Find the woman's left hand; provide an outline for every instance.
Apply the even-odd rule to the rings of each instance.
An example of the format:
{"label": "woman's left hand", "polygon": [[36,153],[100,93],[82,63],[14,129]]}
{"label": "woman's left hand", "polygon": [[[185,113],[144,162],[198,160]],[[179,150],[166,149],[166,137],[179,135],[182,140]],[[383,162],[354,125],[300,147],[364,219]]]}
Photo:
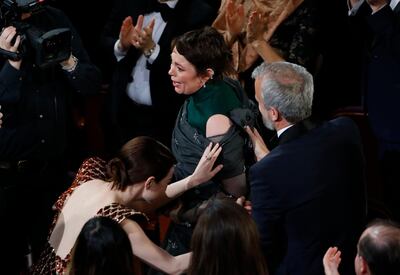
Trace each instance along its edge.
{"label": "woman's left hand", "polygon": [[205,150],[200,160],[199,161],[197,166],[191,177],[190,181],[191,185],[190,188],[196,186],[209,180],[215,176],[223,167],[222,163],[213,169],[214,164],[217,158],[223,149],[217,142],[214,146],[211,142]]}

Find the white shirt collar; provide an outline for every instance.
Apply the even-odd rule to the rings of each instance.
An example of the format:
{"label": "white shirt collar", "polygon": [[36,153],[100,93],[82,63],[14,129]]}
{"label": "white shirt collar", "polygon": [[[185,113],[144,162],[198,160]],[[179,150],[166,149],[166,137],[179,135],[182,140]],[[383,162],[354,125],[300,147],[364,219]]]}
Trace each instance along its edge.
{"label": "white shirt collar", "polygon": [[177,6],[178,0],[168,0],[170,1],[162,2],[166,4],[171,8],[175,8],[176,4]]}
{"label": "white shirt collar", "polygon": [[395,9],[400,0],[391,0],[390,5],[390,6],[392,9],[393,11]]}
{"label": "white shirt collar", "polygon": [[289,125],[277,131],[277,133],[278,139],[282,133],[283,135],[283,131],[284,132],[288,129],[294,125],[292,124],[290,125]]}

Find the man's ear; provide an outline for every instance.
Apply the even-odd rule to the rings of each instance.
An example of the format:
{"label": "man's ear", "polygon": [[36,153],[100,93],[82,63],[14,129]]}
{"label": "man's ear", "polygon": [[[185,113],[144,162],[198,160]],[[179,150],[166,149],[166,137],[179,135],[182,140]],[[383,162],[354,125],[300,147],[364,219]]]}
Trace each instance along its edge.
{"label": "man's ear", "polygon": [[270,116],[271,114],[270,118],[275,122],[276,120],[277,122],[280,117],[280,114],[278,110],[274,107],[269,107],[268,111],[270,111]]}
{"label": "man's ear", "polygon": [[152,185],[156,183],[155,178],[154,176],[150,176],[150,178],[149,176],[145,182],[145,186],[144,184],[146,190],[149,190],[152,186]]}
{"label": "man's ear", "polygon": [[370,271],[367,263],[363,257],[358,255],[356,256],[360,258],[358,259],[360,262],[359,266],[360,270],[360,274],[370,274]]}

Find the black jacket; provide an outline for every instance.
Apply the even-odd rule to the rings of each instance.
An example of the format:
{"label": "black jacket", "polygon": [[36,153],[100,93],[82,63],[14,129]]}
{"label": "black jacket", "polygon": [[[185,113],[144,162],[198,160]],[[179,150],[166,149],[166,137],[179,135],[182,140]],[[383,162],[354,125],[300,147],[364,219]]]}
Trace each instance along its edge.
{"label": "black jacket", "polygon": [[[77,33],[66,16],[59,10],[46,6],[43,12],[33,15],[26,20],[30,25],[45,31],[57,28],[69,28],[72,33],[71,47],[73,55],[79,60],[74,72],[63,71],[59,63],[44,69],[37,66],[32,58],[33,48],[28,48],[28,55],[23,57],[20,71],[10,65],[8,61],[2,58],[3,65],[0,74],[0,103],[4,115],[3,128],[0,132],[5,132],[9,135],[20,133],[24,127],[27,132],[25,138],[21,140],[21,147],[30,147],[27,145],[33,143],[32,150],[27,150],[24,158],[37,159],[50,159],[60,157],[65,151],[67,140],[67,123],[70,116],[70,103],[84,95],[98,93],[100,85],[100,71],[92,65]],[[7,139],[0,139],[0,148],[9,148]],[[7,159],[11,152],[6,155],[0,155],[0,159]],[[15,151],[19,150],[16,145]]]}

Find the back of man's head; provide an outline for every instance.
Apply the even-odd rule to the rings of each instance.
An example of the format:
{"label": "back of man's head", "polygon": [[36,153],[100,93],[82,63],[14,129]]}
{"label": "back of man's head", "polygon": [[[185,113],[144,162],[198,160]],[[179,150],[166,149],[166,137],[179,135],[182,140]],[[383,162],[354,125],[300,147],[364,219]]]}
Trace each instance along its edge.
{"label": "back of man's head", "polygon": [[286,62],[275,62],[273,63],[264,63],[255,69],[252,75],[253,78],[261,80],[261,93],[263,98],[264,104],[267,109],[271,107],[276,108],[287,121],[294,124],[310,116],[312,107],[313,93],[314,92],[312,75],[302,66]]}
{"label": "back of man's head", "polygon": [[400,229],[399,225],[392,222],[382,220],[378,220],[368,226],[361,236],[358,245],[358,256],[360,256],[364,259],[368,266],[369,270],[372,275],[400,275]]}

